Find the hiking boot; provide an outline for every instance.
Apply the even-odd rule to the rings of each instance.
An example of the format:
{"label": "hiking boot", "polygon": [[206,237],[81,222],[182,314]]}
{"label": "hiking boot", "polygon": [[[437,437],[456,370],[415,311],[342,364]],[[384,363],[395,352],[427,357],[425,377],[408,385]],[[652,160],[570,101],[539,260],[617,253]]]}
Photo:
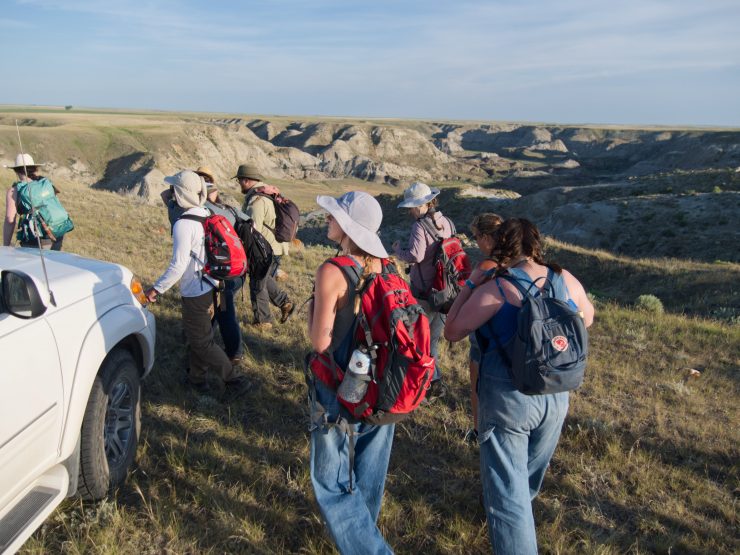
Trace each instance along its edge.
{"label": "hiking boot", "polygon": [[225,382],[225,390],[223,396],[223,401],[231,401],[236,400],[246,393],[252,387],[250,382],[244,375],[239,375],[233,379]]}
{"label": "hiking boot", "polygon": [[290,301],[286,301],[280,308],[281,312],[281,316],[280,321],[281,324],[286,322],[290,317],[294,311],[295,307],[294,303]]}
{"label": "hiking boot", "polygon": [[197,382],[192,381],[189,377],[185,380],[185,384],[188,386],[200,395],[206,395],[211,394],[211,390],[209,385],[207,381]]}
{"label": "hiking boot", "polygon": [[272,329],[273,325],[271,322],[255,322],[251,324],[252,328],[258,331],[268,331]]}
{"label": "hiking boot", "polygon": [[445,397],[447,394],[447,388],[440,378],[432,381],[426,396],[426,399],[430,402]]}

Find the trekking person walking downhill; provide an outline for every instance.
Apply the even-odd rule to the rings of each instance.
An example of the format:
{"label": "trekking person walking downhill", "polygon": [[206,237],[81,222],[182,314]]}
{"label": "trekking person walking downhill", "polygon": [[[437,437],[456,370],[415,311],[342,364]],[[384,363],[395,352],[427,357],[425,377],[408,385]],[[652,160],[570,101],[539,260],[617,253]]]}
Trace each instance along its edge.
{"label": "trekking person walking downhill", "polygon": [[454,232],[454,227],[451,221],[436,209],[439,189],[432,188],[421,182],[416,182],[404,190],[404,199],[397,207],[409,209],[409,214],[414,220],[407,246],[403,248],[398,240],[392,246],[397,258],[411,264],[410,279],[412,292],[426,312],[429,319],[431,331],[431,352],[437,363],[432,383],[426,398],[431,400],[445,395],[446,389],[442,381],[442,374],[439,363],[439,342],[443,332],[446,315],[432,309],[426,298],[436,271],[435,258],[438,240],[450,237]]}
{"label": "trekking person walking downhill", "polygon": [[293,313],[295,306],[285,291],[279,287],[275,278],[282,256],[288,254],[288,243],[278,242],[275,237],[276,212],[273,200],[263,195],[261,190],[263,177],[254,165],[244,164],[239,166],[237,173],[234,177],[238,182],[245,197],[242,210],[253,222],[254,228],[266,238],[273,250],[273,262],[265,278],[260,280],[254,280],[250,278],[250,294],[254,315],[253,326],[260,329],[269,330],[272,326],[272,315],[270,309],[270,302],[281,310],[280,323],[284,323]]}
{"label": "trekking person walking downhill", "polygon": [[19,154],[16,158],[15,165],[4,167],[15,170],[17,180],[8,190],[6,196],[6,209],[3,227],[3,246],[10,246],[17,219],[18,223],[17,238],[21,247],[37,248],[40,242],[42,249],[61,250],[65,233],[71,231],[74,227],[70,218],[57,198],[59,192],[49,179],[38,174],[40,164],[36,164],[30,154]]}
{"label": "trekking person walking downhill", "polygon": [[[310,378],[315,392],[311,395],[312,417],[310,472],[316,498],[329,532],[342,555],[392,553],[377,526],[394,433],[394,424],[378,425],[348,422],[346,409],[340,409],[337,393],[317,378]],[[356,313],[355,302],[359,294],[344,272],[329,259],[316,271],[314,296],[309,306],[308,331],[313,350],[318,353],[330,353],[338,366],[346,369],[353,354]],[[319,196],[316,203],[329,212],[327,237],[338,245],[344,255],[351,257],[362,270],[362,277],[383,271],[383,261],[388,255],[377,233],[382,221],[382,211],[378,202],[366,192],[347,192],[339,198]],[[342,429],[343,421],[351,430]]]}
{"label": "trekking person walking downhill", "polygon": [[[245,392],[249,385],[245,377],[238,374],[225,352],[214,342],[212,321],[218,282],[204,273],[206,256],[204,226],[198,221],[181,217],[173,225],[173,251],[171,260],[167,269],[146,292],[147,300],[154,302],[177,282],[180,282],[183,327],[188,343],[189,368],[187,382],[199,393],[208,393],[212,391],[208,383],[208,368],[217,373],[218,385],[215,392],[218,397],[225,392],[225,398],[232,399]],[[194,172],[185,170],[166,178],[165,182],[173,186],[173,196],[178,206],[184,210],[182,216],[207,217],[209,212],[204,206],[207,194],[205,181]]]}
{"label": "trekking person walking downhill", "polygon": [[[492,237],[491,257],[499,264],[494,273],[476,269],[452,306],[445,327],[445,338],[458,342],[475,330],[483,351],[478,382],[478,424],[482,483],[490,540],[496,555],[537,554],[537,541],[531,501],[537,494],[558,441],[568,408],[570,387],[550,388],[558,391],[526,394],[521,391],[521,358],[503,347],[512,343],[519,345],[524,330],[518,329],[520,312],[527,313],[534,306],[553,311],[556,304],[566,310],[559,313],[560,318],[574,324],[583,334],[594,318],[594,309],[581,283],[571,274],[554,263],[543,261],[541,236],[535,225],[528,220],[513,218],[503,222]],[[543,345],[525,345],[528,358],[530,346],[537,357],[546,352],[548,364],[585,360],[585,345],[577,346],[579,335],[569,333],[568,337],[557,335]],[[558,326],[558,322],[547,320],[556,327],[546,328],[540,319],[527,325],[539,326],[528,341],[540,340]],[[554,369],[561,366],[549,366],[548,375],[555,374]],[[540,311],[540,317],[550,315]]]}
{"label": "trekking person walking downhill", "polygon": [[[235,296],[244,284],[245,277],[240,277],[223,281],[223,286],[218,292],[217,301],[213,322],[218,324],[219,332],[223,341],[226,354],[233,364],[237,364],[243,356],[243,346],[241,328],[238,320],[235,301]],[[202,177],[206,184],[207,198],[204,207],[209,210],[211,214],[219,214],[225,217],[234,227],[238,218],[242,220],[248,220],[247,216],[239,209],[221,202],[212,171],[207,167],[201,166],[194,172]],[[166,204],[171,227],[186,210],[176,203],[172,187],[162,192],[162,199]]]}
{"label": "trekking person walking downhill", "polygon": [[[496,267],[497,263],[490,258],[493,245],[493,236],[503,220],[499,215],[492,213],[484,213],[476,216],[470,224],[470,231],[477,244],[479,249],[485,257],[477,266],[480,271],[485,272]],[[473,427],[466,435],[466,440],[477,443],[478,431],[477,425],[478,407],[477,386],[481,356],[481,349],[474,331],[469,336],[470,345],[469,360],[472,417]]]}

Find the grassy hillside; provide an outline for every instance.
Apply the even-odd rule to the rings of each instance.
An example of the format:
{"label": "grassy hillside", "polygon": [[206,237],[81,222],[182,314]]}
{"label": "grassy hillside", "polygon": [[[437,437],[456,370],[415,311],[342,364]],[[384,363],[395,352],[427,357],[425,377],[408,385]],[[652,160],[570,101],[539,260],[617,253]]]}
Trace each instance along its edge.
{"label": "grassy hillside", "polygon": [[[738,367],[740,363],[740,327],[711,317],[714,306],[738,307],[738,265],[631,259],[552,242],[549,249],[596,294],[598,314],[592,333],[591,357],[586,384],[573,396],[563,435],[534,511],[543,553],[736,553],[740,548],[736,510],[738,477]],[[256,385],[242,400],[227,406],[193,394],[182,385],[185,365],[178,295],[173,290],[152,308],[158,323],[157,362],[144,386],[142,438],[135,467],[125,486],[98,504],[69,499],[26,544],[23,553],[326,553],[332,550],[315,504],[309,478],[307,416],[301,361],[308,348],[304,310],[270,336],[244,328],[248,354],[243,368]],[[397,429],[380,526],[397,553],[490,553],[484,515],[479,502],[478,451],[462,439],[470,424],[467,377],[467,342],[445,346],[441,362],[452,393],[443,402],[424,407]],[[164,210],[116,194],[62,182],[63,200],[78,226],[65,240],[65,250],[124,263],[150,284],[166,266],[172,248]],[[313,245],[286,258],[287,288],[299,302],[309,296],[312,274],[319,263],[334,252],[329,246]],[[636,295],[648,292],[659,296],[670,313],[656,314],[632,309]],[[455,216],[461,229],[480,206],[473,200]],[[248,315],[248,294],[238,300],[241,316]],[[389,217],[398,234],[409,223]],[[700,369],[701,377],[690,380],[688,368]]]}

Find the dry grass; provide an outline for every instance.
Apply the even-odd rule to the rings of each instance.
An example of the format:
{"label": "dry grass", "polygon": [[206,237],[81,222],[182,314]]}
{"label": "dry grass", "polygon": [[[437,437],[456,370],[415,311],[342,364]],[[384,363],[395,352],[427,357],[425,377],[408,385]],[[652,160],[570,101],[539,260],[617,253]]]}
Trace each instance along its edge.
{"label": "dry grass", "polygon": [[[586,385],[574,395],[562,438],[535,509],[541,551],[548,553],[736,553],[740,548],[736,510],[738,479],[738,367],[740,363],[740,327],[705,318],[710,311],[693,282],[702,278],[718,289],[735,287],[737,266],[626,259],[552,242],[551,248],[601,299],[592,335],[592,353]],[[229,406],[195,396],[181,384],[185,364],[177,293],[170,292],[153,308],[158,324],[157,363],[144,386],[143,433],[135,467],[124,487],[98,504],[69,499],[25,545],[24,553],[326,553],[332,550],[315,505],[309,479],[307,421],[301,360],[308,347],[303,311],[272,335],[256,334],[244,327],[248,354],[243,367],[257,385],[244,399]],[[443,403],[423,408],[397,429],[380,526],[398,553],[490,553],[479,491],[477,449],[462,442],[470,423],[467,390],[467,344],[445,345],[441,363],[452,390]],[[149,283],[167,266],[171,245],[165,211],[112,193],[61,182],[64,202],[78,226],[65,240],[65,250],[121,262]],[[309,296],[314,268],[334,251],[328,247],[312,246],[285,259],[289,280],[286,286],[299,301]],[[629,309],[638,293],[656,293],[669,311],[661,316]],[[249,298],[238,299],[240,313],[246,316]],[[687,368],[700,369],[702,377],[689,380]],[[683,302],[695,316],[677,315]],[[722,302],[737,304],[737,292]]]}

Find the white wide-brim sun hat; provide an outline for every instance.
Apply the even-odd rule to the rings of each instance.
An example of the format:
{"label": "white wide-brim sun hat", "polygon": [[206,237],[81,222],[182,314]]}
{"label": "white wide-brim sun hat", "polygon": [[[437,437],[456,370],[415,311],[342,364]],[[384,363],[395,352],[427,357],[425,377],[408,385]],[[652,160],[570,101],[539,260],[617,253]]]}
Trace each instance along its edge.
{"label": "white wide-brim sun hat", "polygon": [[423,182],[414,182],[409,187],[404,190],[404,200],[398,204],[398,208],[410,208],[422,206],[430,201],[440,194],[440,190],[435,188],[431,188]]}
{"label": "white wide-brim sun hat", "polygon": [[347,236],[363,251],[378,258],[388,258],[388,254],[378,234],[383,216],[381,207],[377,200],[367,193],[360,191],[350,191],[338,198],[322,195],[316,196],[318,205],[327,210]]}
{"label": "white wide-brim sun hat", "polygon": [[24,154],[18,154],[15,161],[15,165],[4,165],[5,168],[14,169],[22,169],[25,167],[39,167],[44,165],[42,164],[36,164],[30,154]]}

